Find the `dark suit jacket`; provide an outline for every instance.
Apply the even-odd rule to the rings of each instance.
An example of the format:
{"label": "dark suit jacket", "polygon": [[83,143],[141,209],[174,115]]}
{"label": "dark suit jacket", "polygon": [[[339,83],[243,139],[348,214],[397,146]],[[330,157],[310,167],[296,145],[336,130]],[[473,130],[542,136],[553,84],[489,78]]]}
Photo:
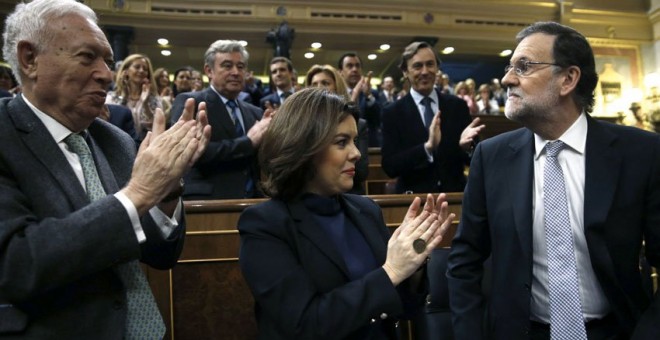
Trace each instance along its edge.
{"label": "dark suit jacket", "polygon": [[[458,339],[527,339],[530,325],[530,305],[532,274],[532,217],[534,141],[532,131],[520,129],[485,140],[477,146],[470,169],[470,175],[463,202],[461,222],[453,242],[449,261],[448,276],[454,327]],[[589,117],[586,145],[584,203],[584,229],[592,266],[624,336],[630,337],[637,324],[638,339],[655,339],[660,333],[660,303],[657,298],[651,303],[651,296],[643,289],[639,266],[639,258],[642,239],[646,241],[646,256],[651,265],[660,266],[660,136],[635,129],[599,122]],[[492,255],[492,296],[488,303],[482,298],[479,281],[482,273],[482,262],[488,255]],[[485,314],[486,329],[482,329]]]}
{"label": "dark suit jacket", "polygon": [[270,102],[270,103],[273,107],[277,107],[281,106],[281,102],[280,97],[277,92],[277,90],[273,90],[275,91],[261,98],[259,103],[261,108],[264,109],[266,108],[266,102]]}
{"label": "dark suit jacket", "polygon": [[136,132],[131,110],[127,107],[121,105],[115,104],[106,104],[109,110],[110,115],[108,121],[112,124],[118,127],[125,132],[129,134],[133,139],[137,143],[139,143],[139,138]]}
{"label": "dark suit jacket", "polygon": [[[112,195],[91,203],[62,152],[44,125],[19,96],[13,99],[0,101],[0,143],[6,147],[0,148],[0,339],[121,339],[125,328],[126,311],[124,286],[114,269],[115,265],[137,259],[157,269],[171,268],[177,261],[183,242],[185,223],[181,224],[166,241],[149,215],[145,215],[141,220],[147,239],[146,243],[139,244],[127,213],[119,201]],[[129,181],[135,156],[135,143],[129,136],[105,121],[97,118],[89,128],[90,144],[101,180],[107,193],[115,193]]]}
{"label": "dark suit jacket", "polygon": [[360,112],[360,117],[366,120],[369,131],[369,147],[380,147],[382,142],[382,134],[381,130],[382,120],[381,114],[382,112],[382,108],[378,100],[378,91],[371,89],[371,93],[374,98],[374,102],[371,105],[364,93],[360,93],[357,104]]}
{"label": "dark suit jacket", "polygon": [[393,97],[391,101],[388,101],[388,99],[386,96],[384,91],[380,91],[378,92],[378,96],[377,98],[379,103],[381,107],[382,108],[396,101],[396,93],[393,94]]}
{"label": "dark suit jacket", "polygon": [[465,185],[464,166],[469,164],[470,159],[468,154],[460,148],[459,143],[461,132],[470,124],[471,120],[467,106],[463,100],[454,96],[441,94],[436,90],[439,100],[438,106],[441,113],[441,127],[442,139],[434,154],[434,163],[429,163],[423,144],[428,140],[428,128],[425,127],[416,104],[410,94],[386,107],[383,113],[383,129],[382,168],[391,178],[397,178],[396,193],[411,191],[415,193],[462,192]]}
{"label": "dark suit jacket", "polygon": [[[368,339],[367,334],[375,328],[393,337],[395,317],[403,313],[405,308],[423,303],[423,294],[406,293],[407,286],[403,283],[396,290],[384,270],[380,267],[358,280],[350,281],[345,263],[323,229],[319,227],[312,214],[301,200],[294,200],[288,203],[274,199],[245,209],[239,220],[238,227],[241,236],[240,261],[241,270],[255,299],[255,309],[259,332],[259,339],[334,339]],[[371,199],[356,195],[345,194],[340,196],[340,201],[346,214],[363,234],[378,263],[385,263],[389,233],[384,223],[381,210]]]}
{"label": "dark suit jacket", "polygon": [[[210,87],[202,91],[183,93],[177,96],[171,109],[172,123],[176,122],[182,114],[185,101],[189,98],[194,98],[197,104],[202,101],[206,102],[208,119],[212,129],[210,142],[205,152],[186,176],[186,187],[184,193],[184,199],[216,199],[247,198],[260,196],[258,185],[260,178],[260,172],[257,162],[257,150],[246,135],[240,137],[236,135],[234,124],[221,98]],[[237,101],[243,118],[245,132],[249,131],[256,122],[262,118],[263,111],[255,106],[241,101]],[[248,193],[245,189],[245,182],[251,177],[256,188]]]}

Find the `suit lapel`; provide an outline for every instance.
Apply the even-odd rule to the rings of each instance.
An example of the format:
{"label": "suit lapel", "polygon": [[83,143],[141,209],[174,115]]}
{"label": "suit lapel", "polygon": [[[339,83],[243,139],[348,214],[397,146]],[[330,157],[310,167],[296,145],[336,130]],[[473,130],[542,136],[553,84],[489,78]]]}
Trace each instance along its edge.
{"label": "suit lapel", "polygon": [[616,191],[616,185],[620,170],[622,161],[621,155],[612,147],[616,137],[608,131],[599,123],[592,118],[588,116],[588,128],[586,144],[585,165],[584,222],[585,229],[603,225],[603,223],[606,219]]}
{"label": "suit lapel", "polygon": [[364,237],[378,263],[380,264],[385,262],[387,249],[386,242],[383,242],[383,236],[379,231],[379,226],[374,224],[372,220],[365,218],[363,214],[360,213],[361,209],[345,195],[340,195],[341,201],[347,216],[351,220]]}
{"label": "suit lapel", "polygon": [[613,147],[617,137],[604,128],[603,124],[599,123],[588,115],[588,127],[586,144],[585,165],[584,212],[584,230],[594,270],[600,270],[608,275],[613,282],[617,281],[612,261],[604,235],[607,217],[610,211],[617,187],[617,182],[623,160],[619,152]]}
{"label": "suit lapel", "polygon": [[71,204],[76,210],[90,203],[85,192],[73,170],[63,154],[61,149],[53,139],[50,133],[40,120],[24,102],[20,95],[9,104],[8,113],[15,125],[23,142],[45,168],[55,179]]}
{"label": "suit lapel", "polygon": [[533,192],[533,183],[534,175],[533,164],[534,150],[533,135],[530,130],[524,129],[518,138],[511,141],[508,146],[510,152],[503,161],[508,170],[503,173],[508,174],[508,187],[511,206],[510,208],[514,216],[514,223],[522,250],[524,257],[523,262],[531,265],[532,251],[532,236],[533,214],[532,210]]}
{"label": "suit lapel", "polygon": [[240,111],[241,116],[242,116],[246,134],[249,129],[254,125],[256,121],[254,116],[251,113],[246,107],[245,104],[240,101],[238,101],[238,105],[241,112]]}
{"label": "suit lapel", "polygon": [[418,108],[411,94],[409,94],[404,97],[404,104],[406,107],[405,111],[398,114],[404,114],[409,115],[401,122],[410,122],[405,124],[412,129],[410,136],[417,136],[417,140],[424,140],[428,139],[428,129],[424,125]]}
{"label": "suit lapel", "polygon": [[306,237],[326,256],[331,260],[347,278],[349,275],[348,270],[341,256],[329,240],[327,235],[318,224],[316,220],[313,218],[313,214],[306,208],[301,200],[298,199],[288,205],[292,216],[298,227],[298,230]]}

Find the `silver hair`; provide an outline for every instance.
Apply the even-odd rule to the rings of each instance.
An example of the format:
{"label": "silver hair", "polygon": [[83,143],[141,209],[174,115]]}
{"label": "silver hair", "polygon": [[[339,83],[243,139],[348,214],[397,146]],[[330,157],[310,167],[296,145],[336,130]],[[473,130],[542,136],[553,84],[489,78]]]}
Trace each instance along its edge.
{"label": "silver hair", "polygon": [[212,68],[214,66],[215,58],[216,53],[224,53],[239,52],[243,61],[247,65],[249,57],[249,54],[243,45],[241,45],[238,41],[234,40],[217,40],[211,44],[205,53],[205,65],[206,65]]}
{"label": "silver hair", "polygon": [[37,53],[39,53],[46,49],[49,42],[53,39],[55,32],[47,27],[54,21],[68,15],[79,15],[97,24],[98,19],[94,11],[87,6],[74,0],[36,0],[29,3],[19,3],[11,14],[6,18],[3,36],[3,56],[12,69],[20,85],[22,82],[22,75],[20,72],[17,53],[18,43],[22,41],[30,42],[34,47]]}

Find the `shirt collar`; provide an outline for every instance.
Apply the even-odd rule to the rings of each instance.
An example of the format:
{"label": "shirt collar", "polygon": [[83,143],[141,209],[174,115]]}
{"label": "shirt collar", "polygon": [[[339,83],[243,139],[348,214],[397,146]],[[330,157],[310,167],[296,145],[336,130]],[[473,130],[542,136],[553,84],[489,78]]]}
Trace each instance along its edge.
{"label": "shirt collar", "polygon": [[[411,88],[410,90],[410,94],[411,94],[413,99],[416,104],[422,105],[424,104],[420,102],[426,97],[415,90]],[[434,88],[434,90],[432,90],[428,97],[432,99],[434,103],[438,104],[439,102],[438,98],[437,93]]]}
{"label": "shirt collar", "polygon": [[[210,87],[221,99],[224,105],[227,106],[227,102],[231,99],[229,99],[221,95],[213,86],[214,85],[210,85]],[[238,101],[239,100],[235,99],[234,100],[237,104],[238,106]]]}
{"label": "shirt collar", "polygon": [[[557,139],[560,140],[569,147],[576,152],[583,155],[585,150],[588,125],[585,112],[584,111],[565,133]],[[545,140],[537,134],[534,134],[535,142],[535,159],[539,158],[546,145],[551,140]]]}
{"label": "shirt collar", "polygon": [[[279,89],[277,89],[277,93],[280,98],[281,98],[283,93],[284,93],[286,92]],[[289,95],[293,94],[294,93],[294,89],[293,87],[287,91]]]}
{"label": "shirt collar", "polygon": [[57,143],[61,142],[73,132],[63,125],[47,114],[40,110],[35,106],[21,93],[22,98],[28,106],[35,114],[45,126],[51,135]]}

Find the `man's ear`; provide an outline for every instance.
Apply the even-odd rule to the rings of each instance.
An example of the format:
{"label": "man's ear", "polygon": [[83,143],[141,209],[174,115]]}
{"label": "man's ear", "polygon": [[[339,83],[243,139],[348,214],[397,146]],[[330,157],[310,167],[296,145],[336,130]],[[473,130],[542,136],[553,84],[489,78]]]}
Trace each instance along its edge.
{"label": "man's ear", "polygon": [[570,66],[564,70],[564,78],[561,84],[561,88],[560,95],[568,95],[574,91],[580,79],[581,75],[581,70],[576,66]]}
{"label": "man's ear", "polygon": [[38,64],[37,57],[37,52],[35,47],[32,43],[25,41],[20,41],[17,45],[17,49],[18,65],[20,72],[25,75],[29,79],[35,79],[37,75],[37,68]]}

